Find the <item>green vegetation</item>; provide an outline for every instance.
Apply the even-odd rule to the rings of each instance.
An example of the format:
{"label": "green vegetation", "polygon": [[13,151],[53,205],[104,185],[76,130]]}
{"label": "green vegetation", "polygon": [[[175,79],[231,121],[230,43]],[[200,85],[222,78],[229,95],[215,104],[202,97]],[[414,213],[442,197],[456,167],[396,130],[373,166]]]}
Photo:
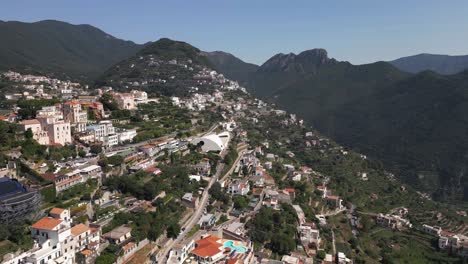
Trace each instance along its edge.
{"label": "green vegetation", "polygon": [[17,135],[16,137],[17,131],[17,127],[15,124],[7,123],[9,122],[0,121],[0,149],[3,150],[9,150],[17,146],[18,145],[17,140]]}
{"label": "green vegetation", "polygon": [[137,52],[142,46],[129,41],[120,40],[90,25],[72,25],[68,23],[50,20],[31,23],[26,23],[14,21],[0,23],[0,32],[3,40],[0,44],[0,55],[3,59],[0,65],[1,70],[15,69],[35,73],[46,73],[64,79],[72,78],[82,80],[91,80],[99,75],[103,70]]}
{"label": "green vegetation", "polygon": [[24,119],[35,118],[36,112],[38,110],[42,109],[42,107],[47,106],[51,106],[55,104],[60,102],[60,100],[56,99],[38,99],[32,100],[20,99],[22,100],[18,100],[17,104],[20,109],[17,113]]}
{"label": "green vegetation", "polygon": [[383,162],[386,168],[417,189],[432,194],[436,200],[451,202],[468,200],[468,178],[463,176],[458,180],[459,175],[464,175],[468,143],[465,133],[467,129],[466,121],[468,72],[463,72],[453,75],[441,75],[428,71],[413,75],[400,71],[389,63],[379,62],[363,65],[352,65],[347,62],[338,62],[327,57],[325,51],[311,50],[295,56],[294,61],[285,55],[276,55],[257,70],[249,75],[247,86],[259,96],[270,99],[283,108],[298,115],[338,142]]}
{"label": "green vegetation", "polygon": [[33,245],[33,241],[30,235],[29,227],[30,223],[26,222],[18,223],[8,225],[4,224],[0,225],[0,259],[2,259],[5,254],[17,251],[18,249],[25,250],[29,250]]}
{"label": "green vegetation", "polygon": [[154,241],[167,230],[169,236],[179,235],[180,227],[178,224],[181,214],[185,208],[173,201],[169,201],[162,206],[157,206],[157,211],[150,213],[143,212],[137,213],[124,213],[120,212],[116,214],[110,224],[103,229],[103,232],[107,232],[120,225],[129,225],[132,229],[132,236],[138,241],[148,238],[150,240]]}
{"label": "green vegetation", "polygon": [[281,207],[282,211],[276,211],[270,208],[262,207],[260,210],[251,221],[247,223],[249,230],[249,236],[254,242],[259,243],[266,244],[266,247],[270,249],[275,253],[279,255],[289,254],[293,250],[296,248],[296,244],[295,237],[297,225],[297,219],[295,211],[290,205],[282,204]]}
{"label": "green vegetation", "polygon": [[[213,87],[208,83],[200,83],[192,77],[205,67],[210,67],[211,64],[207,58],[200,54],[200,50],[186,43],[163,38],[155,42],[148,44],[135,55],[115,65],[106,71],[101,78],[97,81],[97,85],[106,85],[111,86],[115,89],[125,89],[126,85],[135,82],[147,81],[146,83],[139,86],[139,89],[144,90],[151,95],[179,96],[188,95],[189,90],[188,87],[197,87],[199,91],[207,91]],[[170,60],[177,60],[169,63]]]}

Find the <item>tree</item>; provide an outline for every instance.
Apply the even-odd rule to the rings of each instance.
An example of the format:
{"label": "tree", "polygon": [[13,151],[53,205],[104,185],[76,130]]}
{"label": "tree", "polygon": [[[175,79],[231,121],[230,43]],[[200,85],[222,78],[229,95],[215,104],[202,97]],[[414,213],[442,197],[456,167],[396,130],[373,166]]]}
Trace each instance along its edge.
{"label": "tree", "polygon": [[78,151],[78,155],[82,158],[84,158],[86,156],[86,152],[82,149],[79,149]]}
{"label": "tree", "polygon": [[117,256],[116,255],[109,252],[104,251],[101,255],[96,258],[96,264],[112,264],[117,260]]}
{"label": "tree", "polygon": [[122,156],[118,155],[113,155],[115,156],[112,156],[107,159],[109,164],[110,164],[115,166],[123,164],[124,160]]}
{"label": "tree", "polygon": [[323,260],[324,259],[325,259],[326,254],[324,250],[320,250],[317,252],[317,256],[318,258]]}
{"label": "tree", "polygon": [[295,249],[296,245],[294,240],[293,237],[286,235],[288,234],[280,233],[274,233],[270,243],[270,247],[272,251],[277,253],[281,255],[289,254],[291,251]]}
{"label": "tree", "polygon": [[91,145],[90,150],[90,152],[97,155],[98,154],[102,152],[102,146],[98,144],[93,144],[95,145]]}
{"label": "tree", "polygon": [[100,100],[100,101],[103,105],[104,109],[107,110],[114,111],[119,109],[117,102],[116,102],[111,94],[107,93],[106,93],[104,94],[103,94]]}
{"label": "tree", "polygon": [[247,198],[243,196],[237,196],[233,198],[234,204],[234,208],[237,209],[244,209],[248,207],[249,202]]}
{"label": "tree", "polygon": [[177,223],[173,223],[169,225],[167,229],[167,236],[170,238],[177,238],[180,232],[180,225]]}
{"label": "tree", "polygon": [[25,138],[28,139],[32,139],[33,137],[33,133],[31,129],[32,128],[28,128],[24,133]]}

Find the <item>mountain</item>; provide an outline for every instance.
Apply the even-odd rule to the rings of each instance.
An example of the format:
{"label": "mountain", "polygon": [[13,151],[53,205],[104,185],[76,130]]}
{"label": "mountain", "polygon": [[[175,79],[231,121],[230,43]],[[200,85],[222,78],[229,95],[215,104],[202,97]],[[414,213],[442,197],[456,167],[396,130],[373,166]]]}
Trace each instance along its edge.
{"label": "mountain", "polygon": [[316,124],[338,140],[369,154],[383,161],[395,171],[399,173],[400,177],[422,190],[435,193],[435,197],[441,199],[447,199],[451,198],[468,200],[468,140],[466,136],[468,132],[468,70],[457,75],[445,76],[428,70],[395,83],[384,89],[366,96],[335,109],[327,116],[315,119]]}
{"label": "mountain", "polygon": [[468,200],[468,139],[466,135],[468,131],[468,71],[453,75],[442,75],[432,71],[426,71],[416,74],[407,73],[386,62],[379,62],[363,65],[354,65],[329,58],[325,50],[314,49],[297,54],[278,54],[274,56],[249,75],[246,87],[254,94],[272,102],[289,111],[297,114],[322,132],[335,139],[340,143],[357,150],[375,159],[380,160],[400,178],[423,191],[433,194],[435,198],[444,199]]}
{"label": "mountain", "polygon": [[159,40],[148,44],[134,55],[112,66],[100,77],[96,83],[97,86],[110,86],[117,90],[121,90],[138,89],[147,91],[149,93],[160,94],[168,96],[180,96],[185,95],[191,90],[204,91],[202,90],[217,88],[224,80],[218,80],[218,76],[213,76],[211,73],[213,66],[207,57],[198,49],[185,42],[175,41],[167,38],[163,38]]}
{"label": "mountain", "polygon": [[430,70],[442,74],[446,74],[446,75],[458,73],[468,68],[468,55],[460,56],[441,55],[433,54],[420,54],[401,58],[388,62],[401,70],[412,73],[418,73],[426,70]]}
{"label": "mountain", "polygon": [[249,75],[257,70],[259,66],[254,64],[244,62],[240,59],[229,53],[224,52],[220,51],[216,51],[212,52],[202,52],[209,59],[213,66],[217,71],[221,72],[225,75],[230,79],[236,80],[243,84],[243,83],[247,82]]}
{"label": "mountain", "polygon": [[33,23],[27,23],[12,21],[0,21],[0,33],[2,37],[0,43],[0,70],[13,70],[30,72],[43,73],[63,78],[69,77],[74,79],[89,80],[97,76],[110,66],[136,53],[142,46],[129,41],[125,41],[114,37],[90,25],[74,25],[63,22],[51,20],[46,20]]}

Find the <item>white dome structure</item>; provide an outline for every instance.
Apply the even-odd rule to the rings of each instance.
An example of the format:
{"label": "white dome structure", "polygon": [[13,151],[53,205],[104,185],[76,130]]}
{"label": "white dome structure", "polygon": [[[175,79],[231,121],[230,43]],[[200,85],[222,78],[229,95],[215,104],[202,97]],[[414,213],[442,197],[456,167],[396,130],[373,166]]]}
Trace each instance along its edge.
{"label": "white dome structure", "polygon": [[217,135],[216,134],[212,134],[197,138],[193,139],[191,143],[194,145],[201,145],[201,148],[203,152],[216,151],[223,151],[227,146],[230,139],[230,136],[228,132],[224,132]]}

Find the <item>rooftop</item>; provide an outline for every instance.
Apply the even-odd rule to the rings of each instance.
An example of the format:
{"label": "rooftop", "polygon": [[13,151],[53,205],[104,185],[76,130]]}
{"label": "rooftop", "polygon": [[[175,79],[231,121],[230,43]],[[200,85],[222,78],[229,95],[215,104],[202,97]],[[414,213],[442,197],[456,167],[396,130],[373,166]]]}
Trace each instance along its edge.
{"label": "rooftop", "polygon": [[205,238],[195,242],[197,246],[191,253],[204,258],[213,256],[223,251],[220,249],[223,245],[217,241],[221,239],[215,236],[209,236]]}
{"label": "rooftop", "polygon": [[90,230],[90,228],[89,227],[85,225],[80,223],[80,224],[77,225],[71,228],[71,232],[73,236],[77,236],[81,234]]}
{"label": "rooftop", "polygon": [[25,125],[40,124],[40,123],[37,119],[34,119],[30,120],[24,120],[20,122],[20,124]]}
{"label": "rooftop", "polygon": [[65,209],[59,208],[54,208],[48,213],[52,214],[59,215],[65,211]]}
{"label": "rooftop", "polygon": [[49,217],[45,217],[41,219],[34,224],[33,223],[32,228],[36,229],[47,230],[53,230],[63,222],[63,220],[53,218]]}
{"label": "rooftop", "polygon": [[130,232],[131,232],[132,228],[122,225],[122,226],[117,227],[110,231],[102,235],[105,236],[103,237],[114,239],[119,239],[123,236]]}

